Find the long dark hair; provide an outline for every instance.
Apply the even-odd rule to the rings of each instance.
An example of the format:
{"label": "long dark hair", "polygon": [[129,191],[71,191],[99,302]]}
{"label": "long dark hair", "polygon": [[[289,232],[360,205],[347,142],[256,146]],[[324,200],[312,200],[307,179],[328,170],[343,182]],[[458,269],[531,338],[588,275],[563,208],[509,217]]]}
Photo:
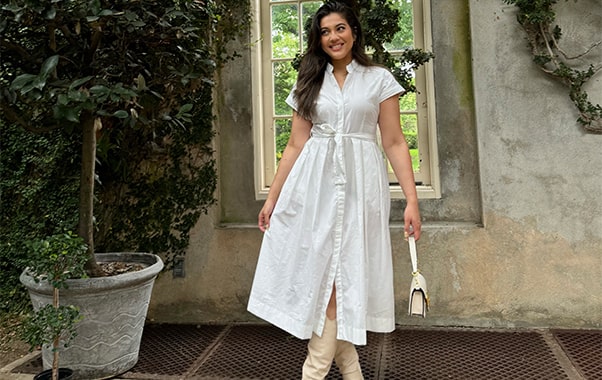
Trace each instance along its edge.
{"label": "long dark hair", "polygon": [[365,52],[364,47],[364,39],[359,20],[352,8],[339,1],[330,1],[321,6],[314,15],[308,37],[308,47],[301,61],[297,81],[297,85],[294,95],[298,107],[297,112],[304,118],[309,120],[315,107],[316,100],[322,85],[327,64],[330,62],[330,58],[326,52],[324,52],[321,46],[321,30],[320,25],[322,18],[332,13],[338,13],[347,21],[353,33],[355,40],[352,49],[352,56],[360,65],[369,66],[373,65],[372,61]]}

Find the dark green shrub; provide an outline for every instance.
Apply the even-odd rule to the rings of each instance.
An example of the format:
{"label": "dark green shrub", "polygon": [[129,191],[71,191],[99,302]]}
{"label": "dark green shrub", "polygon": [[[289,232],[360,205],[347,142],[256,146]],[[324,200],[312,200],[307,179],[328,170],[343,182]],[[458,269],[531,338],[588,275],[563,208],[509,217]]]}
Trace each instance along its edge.
{"label": "dark green shrub", "polygon": [[42,135],[31,134],[12,124],[5,124],[0,120],[0,210],[0,268],[2,275],[0,286],[0,312],[19,311],[30,306],[27,294],[21,286],[18,277],[24,268],[28,252],[26,242],[39,237],[57,233],[66,228],[73,228],[77,223],[77,198],[79,182],[79,145],[61,130]]}

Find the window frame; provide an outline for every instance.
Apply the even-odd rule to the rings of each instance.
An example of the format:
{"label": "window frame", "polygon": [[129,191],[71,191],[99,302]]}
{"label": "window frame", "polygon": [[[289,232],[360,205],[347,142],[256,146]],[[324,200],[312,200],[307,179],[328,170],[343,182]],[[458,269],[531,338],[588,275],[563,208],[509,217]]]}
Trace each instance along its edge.
{"label": "window frame", "polygon": [[[253,118],[252,122],[254,142],[254,182],[256,199],[266,199],[276,169],[274,120],[282,117],[275,116],[273,108],[273,87],[272,62],[279,60],[272,58],[271,45],[271,23],[270,0],[252,0],[251,5],[254,21],[251,26],[251,65]],[[416,175],[417,183],[416,187],[419,199],[437,199],[441,197],[437,140],[433,65],[431,60],[416,71],[416,86],[417,116],[419,151],[421,162],[421,173]],[[414,46],[421,49],[432,51],[431,13],[431,0],[413,0]],[[390,183],[391,199],[404,199],[401,187],[398,183]],[[303,0],[286,1],[286,0],[273,1],[278,4],[301,4]],[[299,20],[300,29],[303,21]]]}

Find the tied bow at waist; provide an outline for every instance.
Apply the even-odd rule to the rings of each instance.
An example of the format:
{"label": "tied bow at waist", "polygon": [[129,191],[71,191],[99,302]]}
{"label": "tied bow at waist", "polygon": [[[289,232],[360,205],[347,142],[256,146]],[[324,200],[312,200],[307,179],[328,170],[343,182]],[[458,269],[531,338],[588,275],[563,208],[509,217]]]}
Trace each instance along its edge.
{"label": "tied bow at waist", "polygon": [[366,141],[375,142],[375,138],[373,134],[367,133],[339,133],[329,124],[313,124],[310,134],[312,138],[322,138],[329,139],[334,143],[333,156],[335,180],[335,185],[344,185],[346,182],[345,152],[343,144],[343,139],[357,139]]}

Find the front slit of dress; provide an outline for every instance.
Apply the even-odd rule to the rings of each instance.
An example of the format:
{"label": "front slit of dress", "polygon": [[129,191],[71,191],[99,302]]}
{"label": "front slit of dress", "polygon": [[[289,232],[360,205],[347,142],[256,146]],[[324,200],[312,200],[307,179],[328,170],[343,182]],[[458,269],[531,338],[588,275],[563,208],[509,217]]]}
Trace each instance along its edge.
{"label": "front slit of dress", "polygon": [[[338,85],[336,78],[333,73],[328,77],[335,82],[339,91],[339,100],[341,103],[338,108],[339,118],[339,123],[335,127],[335,134],[334,138],[335,142],[334,157],[334,176],[336,196],[336,209],[333,263],[328,281],[329,286],[324,299],[326,307],[321,314],[326,318],[326,309],[332,293],[332,285],[336,285],[336,310],[337,330],[342,329],[340,321],[344,320],[344,308],[342,306],[343,295],[346,290],[342,285],[340,269],[340,262],[342,249],[345,197],[345,191],[346,181],[345,170],[344,143],[341,128],[344,124],[345,120],[345,110],[344,91],[348,78],[345,78],[342,88]],[[322,330],[326,320],[322,319],[320,325],[320,330]],[[337,332],[337,338],[339,338],[338,330]]]}

